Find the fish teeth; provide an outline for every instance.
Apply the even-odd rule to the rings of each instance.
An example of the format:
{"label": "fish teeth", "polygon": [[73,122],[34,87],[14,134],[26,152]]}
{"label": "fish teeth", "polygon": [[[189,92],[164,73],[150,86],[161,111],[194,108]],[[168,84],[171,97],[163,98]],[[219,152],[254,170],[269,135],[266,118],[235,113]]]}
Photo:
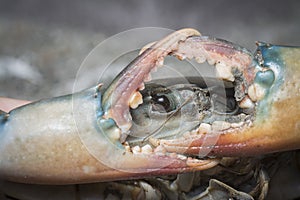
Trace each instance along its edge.
{"label": "fish teeth", "polygon": [[159,146],[160,142],[159,139],[154,138],[150,137],[149,140],[150,143],[155,147]]}
{"label": "fish teeth", "polygon": [[203,161],[201,160],[189,157],[188,157],[186,161],[186,165],[191,167],[195,167],[203,165]]}
{"label": "fish teeth", "polygon": [[189,54],[188,53],[187,58],[191,60],[192,59],[195,57],[191,54]]}
{"label": "fish teeth", "polygon": [[234,128],[238,128],[243,126],[244,124],[244,122],[240,122],[236,123],[231,123],[231,127]]}
{"label": "fish teeth", "polygon": [[212,127],[211,126],[210,124],[205,123],[201,123],[198,129],[198,134],[206,134],[210,132],[211,132]]}
{"label": "fish teeth", "polygon": [[178,158],[178,154],[173,152],[171,153],[169,153],[168,156],[172,158]]}
{"label": "fish teeth", "polygon": [[141,83],[138,89],[139,90],[144,90],[145,88],[145,84],[143,83]]}
{"label": "fish teeth", "polygon": [[133,154],[138,154],[142,151],[141,150],[140,146],[135,146],[131,148],[133,149],[132,150]]}
{"label": "fish teeth", "polygon": [[198,129],[195,129],[191,131],[190,134],[190,135],[194,135],[198,134]]}
{"label": "fish teeth", "polygon": [[142,94],[140,92],[136,91],[137,92],[134,92],[131,96],[129,100],[129,104],[130,108],[134,109],[138,107],[139,105],[143,103],[143,101]]}
{"label": "fish teeth", "polygon": [[152,147],[148,144],[144,145],[141,149],[142,153],[147,154],[149,154],[153,152],[153,151]]}
{"label": "fish teeth", "polygon": [[119,128],[115,127],[116,128],[113,128],[109,135],[109,136],[111,139],[116,141],[120,139],[121,134],[121,130]]}
{"label": "fish teeth", "polygon": [[207,58],[207,61],[209,65],[214,65],[216,62],[216,60],[211,58]]}
{"label": "fish teeth", "polygon": [[254,106],[254,104],[249,97],[246,96],[239,104],[239,107],[247,109],[249,108],[253,108]]}
{"label": "fish teeth", "polygon": [[259,84],[253,83],[255,84],[250,85],[248,89],[248,95],[252,101],[256,102],[256,101],[260,100],[264,97],[265,93],[265,89],[261,86]]}
{"label": "fish teeth", "polygon": [[160,145],[154,149],[155,154],[160,155],[165,155],[167,151],[163,145]]}
{"label": "fish teeth", "polygon": [[159,58],[156,63],[156,66],[159,67],[163,66],[164,64],[164,58],[162,57],[163,58]]}
{"label": "fish teeth", "polygon": [[181,154],[177,154],[177,158],[181,159],[182,160],[186,160],[187,158],[187,156]]}
{"label": "fish teeth", "polygon": [[218,77],[224,80],[227,80],[233,82],[235,78],[234,77],[231,71],[231,67],[227,66],[223,63],[217,63],[216,66],[216,73]]}
{"label": "fish teeth", "polygon": [[186,59],[186,55],[180,54],[176,54],[177,59],[181,60],[181,61],[185,59]]}
{"label": "fish teeth", "polygon": [[131,147],[130,147],[128,142],[124,142],[124,144],[123,144],[126,152],[131,152]]}
{"label": "fish teeth", "polygon": [[200,63],[200,64],[205,62],[206,60],[205,56],[197,56],[199,57],[195,57],[196,62]]}

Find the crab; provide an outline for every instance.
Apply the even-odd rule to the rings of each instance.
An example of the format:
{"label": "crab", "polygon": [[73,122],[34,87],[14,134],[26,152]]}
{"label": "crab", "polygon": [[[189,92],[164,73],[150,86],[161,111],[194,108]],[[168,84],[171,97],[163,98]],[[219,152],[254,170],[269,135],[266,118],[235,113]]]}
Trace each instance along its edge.
{"label": "crab", "polygon": [[[133,185],[125,190],[136,191],[137,184],[146,191],[151,187],[146,184],[157,182],[151,177],[163,177],[186,173],[208,173],[221,166],[228,168],[235,162],[251,157],[292,150],[300,149],[300,111],[299,61],[300,49],[296,47],[281,46],[258,42],[257,51],[253,54],[245,48],[224,40],[201,35],[196,29],[182,29],[171,34],[159,41],[147,45],[133,61],[107,86],[100,84],[77,93],[30,103],[7,112],[1,111],[0,116],[0,177],[9,181],[30,184],[40,184],[57,185],[108,182],[110,188],[124,189],[124,182],[119,183],[109,181],[125,181],[132,180]],[[187,77],[188,83],[182,83],[175,79],[171,80],[151,81],[150,73],[163,66],[163,62],[166,56],[174,56],[181,60],[192,59],[199,63],[207,62],[215,69],[216,77],[211,79],[203,77]],[[211,179],[208,190],[196,198],[202,198],[215,188],[219,192],[224,190],[226,195],[233,194],[252,199],[250,195],[239,192],[217,180]],[[257,167],[255,178],[260,181],[262,198],[266,195],[267,181],[263,168]],[[133,181],[146,178],[151,181],[146,183]],[[165,185],[169,181],[164,178],[159,183]],[[177,184],[176,178],[167,185]],[[219,81],[222,85],[213,85]]]}

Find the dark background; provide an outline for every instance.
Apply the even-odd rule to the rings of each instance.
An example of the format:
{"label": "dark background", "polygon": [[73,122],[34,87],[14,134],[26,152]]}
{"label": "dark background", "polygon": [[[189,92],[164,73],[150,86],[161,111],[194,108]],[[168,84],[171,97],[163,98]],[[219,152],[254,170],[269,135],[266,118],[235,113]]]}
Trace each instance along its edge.
{"label": "dark background", "polygon": [[[255,50],[255,40],[263,41],[275,44],[300,45],[300,1],[294,0],[277,1],[269,0],[253,0],[249,1],[233,0],[197,1],[193,0],[187,1],[174,0],[160,1],[133,0],[129,1],[119,1],[113,0],[107,1],[55,0],[48,1],[26,0],[0,0],[0,95],[32,100],[59,95],[71,92],[75,77],[79,67],[87,54],[100,42],[113,35],[129,29],[143,27],[161,27],[175,30],[185,27],[191,27],[199,30],[203,34],[225,39],[241,45],[253,51]],[[94,80],[92,70],[87,79]],[[127,41],[119,45],[130,45]]]}

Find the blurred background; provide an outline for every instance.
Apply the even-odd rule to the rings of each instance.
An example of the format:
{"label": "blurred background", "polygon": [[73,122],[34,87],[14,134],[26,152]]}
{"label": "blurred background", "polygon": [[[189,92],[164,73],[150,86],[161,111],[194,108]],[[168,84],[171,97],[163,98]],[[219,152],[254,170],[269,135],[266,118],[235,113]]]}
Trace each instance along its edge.
{"label": "blurred background", "polygon": [[[300,1],[294,0],[277,1],[269,0],[262,1],[258,0],[245,1],[235,0],[220,0],[212,1],[208,0],[198,1],[192,0],[140,1],[136,0],[122,1],[111,0],[105,1],[55,0],[48,1],[28,0],[24,1],[18,0],[0,0],[0,96],[33,100],[70,93],[80,65],[88,54],[97,44],[114,35],[133,28],[148,27],[161,27],[175,30],[185,27],[191,27],[199,30],[203,34],[225,39],[241,45],[252,51],[255,51],[255,40],[263,41],[276,44],[295,45],[300,45]],[[94,75],[93,71],[98,65],[86,72],[86,77],[80,80],[90,85],[97,82],[98,78]],[[122,46],[131,45],[131,41],[124,40],[116,45]],[[114,50],[108,50],[103,54],[108,54]]]}
{"label": "blurred background", "polygon": [[[175,30],[186,27],[198,29],[204,35],[209,35],[231,41],[245,47],[253,52],[255,48],[255,41],[262,41],[275,44],[294,45],[300,46],[300,0],[292,0],[277,1],[271,0],[250,0],[246,1],[236,0],[188,0],[156,0],[152,1],[134,0],[121,1],[112,0],[108,1],[94,0],[89,1],[73,0],[52,0],[48,1],[28,0],[24,1],[18,0],[0,0],[0,96],[32,100],[72,93],[75,80],[88,87],[96,84],[99,79],[99,73],[94,73],[102,67],[101,59],[94,65],[85,70],[80,79],[76,78],[81,65],[88,54],[93,50],[95,46],[116,34],[133,28],[156,27],[171,29]],[[104,57],[112,55],[119,48],[133,45],[136,41],[126,39],[107,47],[102,53]],[[114,76],[106,76],[102,78],[110,79]],[[121,68],[126,66],[121,64]]]}

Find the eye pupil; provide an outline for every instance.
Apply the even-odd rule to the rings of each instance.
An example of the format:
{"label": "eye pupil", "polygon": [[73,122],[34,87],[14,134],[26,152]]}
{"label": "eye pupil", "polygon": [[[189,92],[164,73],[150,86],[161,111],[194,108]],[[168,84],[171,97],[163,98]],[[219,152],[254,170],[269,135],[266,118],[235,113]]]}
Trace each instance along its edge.
{"label": "eye pupil", "polygon": [[159,97],[157,100],[158,103],[164,104],[169,100],[167,98],[163,97]]}
{"label": "eye pupil", "polygon": [[167,96],[163,95],[156,94],[152,96],[153,105],[153,109],[157,111],[164,112],[171,112],[172,110],[170,102]]}

